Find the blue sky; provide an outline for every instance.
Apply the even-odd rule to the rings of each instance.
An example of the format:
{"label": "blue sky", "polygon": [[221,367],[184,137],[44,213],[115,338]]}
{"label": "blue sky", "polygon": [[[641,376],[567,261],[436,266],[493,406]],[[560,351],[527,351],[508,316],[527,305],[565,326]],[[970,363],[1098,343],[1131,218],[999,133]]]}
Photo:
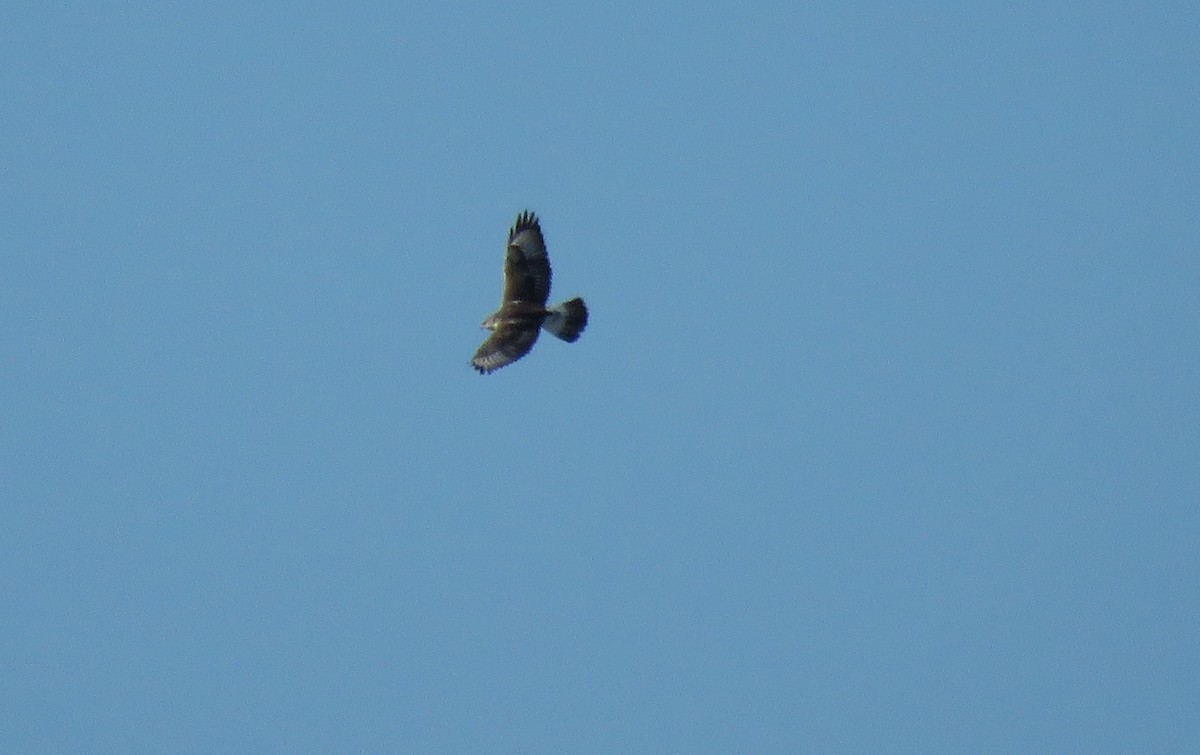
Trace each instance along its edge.
{"label": "blue sky", "polygon": [[[1200,13],[1194,3],[789,3],[527,4],[154,3],[15,3],[0,12],[0,315],[4,323],[0,426],[0,749],[7,751],[415,752],[1192,751],[1200,740],[1194,704],[1200,696],[1200,357],[1196,342],[1200,293]],[[586,297],[592,323],[576,345],[544,338],[524,361],[482,378],[467,365],[498,298],[505,232],[523,207],[540,213],[555,272],[553,298]]]}

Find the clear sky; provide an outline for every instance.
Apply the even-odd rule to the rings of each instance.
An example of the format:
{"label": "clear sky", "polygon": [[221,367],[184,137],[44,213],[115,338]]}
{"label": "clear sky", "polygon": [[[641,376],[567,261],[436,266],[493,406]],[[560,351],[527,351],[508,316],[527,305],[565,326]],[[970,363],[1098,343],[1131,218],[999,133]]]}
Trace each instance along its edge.
{"label": "clear sky", "polygon": [[[834,3],[8,3],[0,13],[0,747],[5,752],[1184,752],[1200,747],[1200,5],[1194,3]],[[484,378],[467,364],[498,301],[505,232],[524,207],[540,213],[554,269],[554,301],[583,294],[593,313],[588,331],[572,346],[544,336],[528,358]]]}

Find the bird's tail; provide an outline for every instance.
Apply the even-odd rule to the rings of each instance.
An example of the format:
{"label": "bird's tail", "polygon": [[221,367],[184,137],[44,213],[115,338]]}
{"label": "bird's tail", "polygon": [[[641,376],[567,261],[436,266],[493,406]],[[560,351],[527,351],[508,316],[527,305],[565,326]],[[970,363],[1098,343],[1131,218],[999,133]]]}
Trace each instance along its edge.
{"label": "bird's tail", "polygon": [[588,312],[583,300],[579,298],[574,298],[549,309],[548,314],[543,323],[543,328],[564,341],[573,342],[577,340],[587,324]]}

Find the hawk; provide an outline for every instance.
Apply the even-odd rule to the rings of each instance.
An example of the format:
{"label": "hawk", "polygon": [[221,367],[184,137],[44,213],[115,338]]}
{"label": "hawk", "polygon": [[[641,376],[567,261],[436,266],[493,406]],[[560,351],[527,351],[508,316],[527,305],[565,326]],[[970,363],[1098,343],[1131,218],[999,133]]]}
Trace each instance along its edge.
{"label": "hawk", "polygon": [[547,309],[551,277],[551,271],[539,222],[535,214],[525,209],[517,218],[509,233],[504,268],[504,284],[500,308],[482,321],[482,327],[492,331],[470,361],[481,374],[488,374],[519,359],[531,350],[542,327],[565,342],[576,342],[587,323],[588,312],[583,300],[577,297]]}

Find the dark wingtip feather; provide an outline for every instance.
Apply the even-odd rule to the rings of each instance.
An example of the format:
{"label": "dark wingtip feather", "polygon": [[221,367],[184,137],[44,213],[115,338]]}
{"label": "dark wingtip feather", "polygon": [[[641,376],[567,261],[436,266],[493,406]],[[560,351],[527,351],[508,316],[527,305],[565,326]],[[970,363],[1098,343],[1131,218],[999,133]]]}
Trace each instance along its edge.
{"label": "dark wingtip feather", "polygon": [[514,224],[510,229],[509,240],[511,241],[516,235],[522,231],[530,229],[537,230],[540,234],[540,223],[535,213],[527,209],[518,214]]}

